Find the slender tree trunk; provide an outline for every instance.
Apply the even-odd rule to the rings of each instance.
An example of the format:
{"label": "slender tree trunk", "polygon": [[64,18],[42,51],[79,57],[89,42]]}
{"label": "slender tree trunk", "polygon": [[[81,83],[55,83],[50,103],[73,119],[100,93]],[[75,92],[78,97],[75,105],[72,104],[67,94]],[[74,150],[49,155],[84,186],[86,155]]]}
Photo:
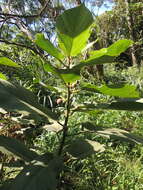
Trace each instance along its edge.
{"label": "slender tree trunk", "polygon": [[[126,9],[126,13],[127,23],[129,31],[130,39],[134,41],[136,40],[136,37],[135,32],[133,28],[134,24],[133,21],[133,17],[130,10],[130,6],[129,8],[131,1],[129,0],[125,0]],[[130,50],[132,61],[132,65],[136,65],[138,64],[135,52],[135,48],[133,45]]]}

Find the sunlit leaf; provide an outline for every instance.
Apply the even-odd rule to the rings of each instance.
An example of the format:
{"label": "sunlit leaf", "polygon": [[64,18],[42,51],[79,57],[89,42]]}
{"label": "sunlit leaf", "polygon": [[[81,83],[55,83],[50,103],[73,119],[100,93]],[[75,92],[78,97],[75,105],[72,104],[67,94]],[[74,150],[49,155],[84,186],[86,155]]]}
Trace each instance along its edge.
{"label": "sunlit leaf", "polygon": [[77,67],[81,67],[83,65],[81,64],[86,65],[91,65],[100,64],[109,63],[113,62],[113,61],[115,57],[120,55],[123,52],[129,48],[133,43],[131,40],[123,39],[121,40],[119,40],[107,48],[103,48],[99,50],[92,51],[90,54],[90,56],[87,60],[83,61],[78,65],[77,66]]}
{"label": "sunlit leaf", "polygon": [[14,62],[10,59],[6,57],[0,57],[0,66],[1,64],[4,65],[14,67],[21,67],[19,65]]}
{"label": "sunlit leaf", "polygon": [[7,80],[7,78],[4,74],[0,72],[0,79]]}
{"label": "sunlit leaf", "polygon": [[40,33],[36,35],[36,39],[35,42],[40,48],[48,53],[54,57],[60,60],[64,58],[64,57],[60,51],[47,39],[45,39],[44,34],[40,34]]}
{"label": "sunlit leaf", "polygon": [[96,92],[97,93],[101,93],[106,95],[115,96],[126,98],[139,98],[140,96],[139,92],[137,91],[135,86],[126,84],[124,85],[120,84],[112,85],[103,85],[99,87],[95,85],[87,83],[83,83],[82,85],[82,89],[84,89],[88,91]]}
{"label": "sunlit leaf", "polygon": [[56,25],[58,34],[59,44],[64,53],[68,56],[75,56],[81,52],[85,47],[88,39],[90,35],[90,28],[93,22],[93,18],[91,13],[83,4],[79,6],[68,10],[67,10],[57,18]]}

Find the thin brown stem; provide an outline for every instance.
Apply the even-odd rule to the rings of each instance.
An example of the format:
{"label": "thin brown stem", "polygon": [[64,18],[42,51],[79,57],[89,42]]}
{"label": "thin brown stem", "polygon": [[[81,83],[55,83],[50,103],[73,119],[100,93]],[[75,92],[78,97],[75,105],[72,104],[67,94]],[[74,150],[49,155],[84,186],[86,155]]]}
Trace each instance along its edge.
{"label": "thin brown stem", "polygon": [[59,149],[58,154],[59,155],[61,155],[65,142],[66,136],[67,136],[68,128],[68,122],[70,114],[71,100],[71,92],[70,85],[68,85],[67,100],[66,112],[65,121],[63,127],[63,134]]}
{"label": "thin brown stem", "polygon": [[[70,83],[68,83],[67,88],[67,101],[66,110],[65,121],[63,127],[63,134],[59,149],[58,154],[59,155],[61,155],[65,142],[66,136],[67,138],[68,127],[68,123],[70,114],[71,102],[71,95],[72,95]],[[68,57],[68,64],[67,68],[70,69],[71,61],[71,57]]]}

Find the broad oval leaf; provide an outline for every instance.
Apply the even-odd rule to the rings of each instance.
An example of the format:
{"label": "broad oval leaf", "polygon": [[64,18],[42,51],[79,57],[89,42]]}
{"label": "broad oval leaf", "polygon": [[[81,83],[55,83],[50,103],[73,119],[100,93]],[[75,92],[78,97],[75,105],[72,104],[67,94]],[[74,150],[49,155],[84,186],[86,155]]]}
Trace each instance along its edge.
{"label": "broad oval leaf", "polygon": [[30,150],[28,150],[28,148],[23,144],[19,141],[15,139],[9,137],[1,136],[0,137],[0,151],[4,153],[4,154],[13,155],[19,158],[21,158],[25,161],[28,161],[29,162],[35,159],[38,155],[37,153]]}
{"label": "broad oval leaf", "polygon": [[112,102],[112,103],[107,105],[107,107],[105,104],[105,109],[120,110],[136,111],[143,111],[143,100],[142,98],[140,99],[124,99],[116,102]]}
{"label": "broad oval leaf", "polygon": [[131,133],[125,130],[116,128],[107,128],[99,126],[96,126],[89,122],[85,122],[87,123],[82,123],[82,128],[87,130],[90,131],[94,132],[100,136],[112,139],[116,139],[122,141],[124,141],[132,143],[143,144],[143,137],[138,136]]}
{"label": "broad oval leaf", "polygon": [[67,152],[72,155],[73,158],[86,158],[86,157],[91,155],[92,154],[98,152],[103,152],[105,150],[104,145],[101,144],[95,141],[92,141],[87,139],[83,140],[85,139],[79,139],[75,140],[67,149]]}
{"label": "broad oval leaf", "polygon": [[82,89],[93,92],[100,93],[107,95],[120,97],[125,98],[139,98],[140,96],[139,92],[137,91],[135,86],[127,84],[123,84],[109,85],[103,85],[99,87],[95,85],[87,83],[83,83],[82,85]]}
{"label": "broad oval leaf", "polygon": [[60,51],[47,39],[45,39],[44,34],[42,34],[40,33],[36,35],[36,39],[35,42],[40,48],[48,53],[52,56],[59,60],[63,59],[64,57]]}
{"label": "broad oval leaf", "polygon": [[103,48],[99,50],[92,51],[90,54],[91,54],[91,56],[89,59],[93,58],[92,57],[93,56],[95,58],[100,57],[104,55],[113,56],[113,57],[118,56],[123,52],[127,50],[132,44],[133,46],[133,41],[131,40],[126,39],[122,39],[120,40],[119,40],[114,43],[107,48]]}
{"label": "broad oval leaf", "polygon": [[90,35],[90,28],[93,22],[93,18],[91,13],[83,4],[79,6],[68,10],[67,10],[57,18],[56,24],[58,35],[59,40],[59,44],[64,53],[68,56],[75,56],[78,54],[85,48],[86,44],[87,41]]}
{"label": "broad oval leaf", "polygon": [[75,111],[79,109],[80,111],[84,110],[88,111],[101,110],[117,110],[134,111],[143,111],[143,98],[139,99],[135,98],[126,98],[122,99],[122,100],[110,103],[105,103],[97,104],[93,105],[95,104],[86,104],[82,105],[75,109]]}
{"label": "broad oval leaf", "polygon": [[133,43],[133,41],[125,39],[121,39],[123,40],[119,40],[107,48],[103,48],[99,50],[92,51],[90,54],[90,56],[87,60],[83,61],[80,62],[82,62],[81,64],[83,63],[87,65],[88,64],[100,64],[109,63],[113,61],[115,57],[120,55],[120,54],[128,49]]}
{"label": "broad oval leaf", "polygon": [[[28,122],[36,123],[34,122],[40,122],[43,120],[46,122],[50,123],[51,122],[53,123],[57,117],[56,116],[51,110],[43,107],[38,103],[37,98],[33,93],[24,88],[20,86],[15,86],[7,81],[0,79],[0,112],[4,113],[9,112],[16,112],[21,114],[22,115],[22,119]],[[19,119],[20,120],[21,120],[20,116]]]}

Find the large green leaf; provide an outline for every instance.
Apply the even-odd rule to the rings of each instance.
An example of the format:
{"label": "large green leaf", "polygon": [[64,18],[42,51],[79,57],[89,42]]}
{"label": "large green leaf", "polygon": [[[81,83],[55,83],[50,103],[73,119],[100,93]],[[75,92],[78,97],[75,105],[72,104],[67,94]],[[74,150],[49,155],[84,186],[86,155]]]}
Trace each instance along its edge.
{"label": "large green leaf", "polygon": [[127,49],[132,43],[132,42],[133,41],[124,39],[125,40],[120,40],[116,42],[112,45],[107,48],[103,48],[103,49],[92,52],[92,55],[86,60],[81,62],[70,69],[58,69],[52,66],[50,63],[46,65],[46,70],[49,72],[53,72],[51,73],[55,74],[64,80],[66,83],[71,82],[71,83],[76,81],[80,79],[80,70],[85,66],[94,65],[98,64],[111,63],[113,62],[115,57],[119,55]]}
{"label": "large green leaf", "polygon": [[104,149],[104,145],[101,144],[95,141],[92,141],[87,139],[83,140],[85,139],[78,139],[74,141],[73,142],[67,149],[68,153],[72,155],[73,158],[84,158],[91,155],[92,154],[98,152],[102,152],[106,149]]}
{"label": "large green leaf", "polygon": [[142,98],[140,99],[125,99],[115,102],[111,102],[113,103],[104,106],[103,104],[103,108],[108,109],[117,110],[121,110],[136,111],[143,111],[143,100]]}
{"label": "large green leaf", "polygon": [[86,111],[91,112],[89,111],[102,110],[118,110],[135,111],[143,111],[143,98],[139,99],[135,98],[123,98],[125,99],[121,99],[121,100],[110,103],[93,104],[86,104],[86,103],[77,107],[77,108],[72,111],[81,111],[81,112],[85,110]]}
{"label": "large green leaf", "polygon": [[21,158],[25,161],[28,161],[29,162],[33,160],[38,156],[37,153],[34,152],[30,150],[28,150],[26,146],[19,141],[15,139],[9,138],[11,137],[0,136],[0,151],[4,153],[9,155],[13,155],[19,158]]}
{"label": "large green leaf", "polygon": [[[9,112],[16,112],[20,114],[21,114],[23,120],[27,121],[36,122],[40,122],[43,120],[46,122],[55,122],[56,116],[55,114],[50,111],[52,110],[43,107],[38,103],[37,99],[32,92],[31,92],[24,88],[19,86],[15,86],[12,84],[4,80],[0,79],[0,112],[4,113]],[[19,120],[21,119],[19,116]]]}
{"label": "large green leaf", "polygon": [[115,139],[128,142],[132,143],[143,144],[143,137],[140,137],[129,132],[128,131],[116,128],[106,128],[98,126],[96,126],[89,122],[87,122],[82,124],[82,128],[92,132],[94,132],[100,136],[105,137],[112,139]]}
{"label": "large green leaf", "polygon": [[32,165],[25,167],[15,179],[13,183],[7,188],[4,189],[6,190],[10,190],[8,189],[15,190],[56,190],[57,182],[57,176],[58,176],[60,171],[61,171],[62,166],[62,162],[60,158],[54,158],[47,164],[46,164],[42,162],[36,162]]}
{"label": "large green leaf", "polygon": [[68,56],[75,56],[81,52],[85,47],[88,39],[90,35],[90,28],[93,22],[93,18],[91,13],[83,4],[79,6],[68,10],[67,10],[57,18],[56,25],[58,34],[59,44],[64,53]]}
{"label": "large green leaf", "polygon": [[80,79],[80,70],[85,66],[87,66],[99,64],[112,63],[114,61],[115,57],[119,55],[132,45],[132,42],[133,41],[124,39],[125,40],[120,40],[116,42],[112,45],[107,48],[104,48],[100,50],[93,51],[89,59],[81,61],[80,63],[76,65],[72,68],[69,70],[65,72],[69,73],[72,72],[72,76],[73,75],[75,80],[77,80],[76,78]]}
{"label": "large green leaf", "polygon": [[140,96],[139,92],[137,92],[136,87],[132,85],[125,84],[125,85],[120,84],[112,85],[103,85],[99,87],[95,85],[87,83],[83,83],[82,85],[82,89],[84,89],[88,91],[99,93],[106,94],[104,95],[116,96],[126,98],[139,98]]}
{"label": "large green leaf", "polygon": [[131,40],[126,39],[122,39],[115,42],[115,43],[111,45],[107,48],[105,48],[98,50],[93,51],[89,54],[91,54],[91,59],[93,55],[94,58],[100,57],[104,55],[112,56],[115,57],[113,56],[118,56],[123,52],[127,50],[133,43],[133,41]]}
{"label": "large green leaf", "polygon": [[8,66],[16,67],[20,67],[20,66],[8,58],[6,57],[0,57],[0,64]]}
{"label": "large green leaf", "polygon": [[109,63],[113,62],[113,61],[115,57],[120,55],[123,52],[129,48],[133,43],[131,40],[124,39],[120,40],[119,40],[107,48],[103,48],[99,50],[92,51],[90,56],[87,60],[83,61],[81,61],[81,63],[74,67],[81,68],[83,66],[87,65],[91,65],[100,64]]}
{"label": "large green leaf", "polygon": [[35,43],[42,49],[51,55],[59,60],[63,59],[64,57],[60,51],[47,39],[45,39],[44,34],[38,33],[36,36],[36,38]]}

